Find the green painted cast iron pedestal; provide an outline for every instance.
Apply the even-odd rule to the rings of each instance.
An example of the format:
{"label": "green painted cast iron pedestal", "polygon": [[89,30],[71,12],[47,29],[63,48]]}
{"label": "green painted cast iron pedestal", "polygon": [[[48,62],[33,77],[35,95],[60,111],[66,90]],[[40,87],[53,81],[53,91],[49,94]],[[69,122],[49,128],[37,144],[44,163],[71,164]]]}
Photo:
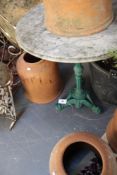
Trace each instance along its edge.
{"label": "green painted cast iron pedestal", "polygon": [[76,86],[69,94],[66,99],[66,104],[60,104],[59,101],[56,105],[57,110],[59,110],[60,111],[69,106],[71,106],[75,105],[76,108],[79,108],[83,106],[83,105],[89,108],[94,112],[98,114],[101,112],[100,108],[95,105],[92,101],[89,95],[82,87],[82,83],[83,77],[82,79],[83,70],[83,66],[79,63],[77,64],[75,64],[74,69],[75,76],[76,82]]}

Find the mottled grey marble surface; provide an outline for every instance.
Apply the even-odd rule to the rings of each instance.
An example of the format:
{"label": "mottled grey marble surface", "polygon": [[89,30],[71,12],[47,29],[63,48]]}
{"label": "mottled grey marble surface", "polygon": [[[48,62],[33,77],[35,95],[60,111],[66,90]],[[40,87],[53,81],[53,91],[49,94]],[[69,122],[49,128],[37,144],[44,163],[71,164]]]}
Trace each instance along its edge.
{"label": "mottled grey marble surface", "polygon": [[43,59],[59,62],[73,63],[77,63],[90,62],[108,58],[107,57],[106,55],[109,51],[116,50],[117,48],[117,1],[114,1],[114,5],[115,17],[113,23],[105,30],[99,33],[85,37],[71,37],[69,38],[65,37],[61,37],[49,32],[45,27],[44,24],[44,11],[43,4],[39,5],[22,18],[17,25],[16,30],[16,37],[19,44],[26,52],[28,52],[33,55],[39,57]]}

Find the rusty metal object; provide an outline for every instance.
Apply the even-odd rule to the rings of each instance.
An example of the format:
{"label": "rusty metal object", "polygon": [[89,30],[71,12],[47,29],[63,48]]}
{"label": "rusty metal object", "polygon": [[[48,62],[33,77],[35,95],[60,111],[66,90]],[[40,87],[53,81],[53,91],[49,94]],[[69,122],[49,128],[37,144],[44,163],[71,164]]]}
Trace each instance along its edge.
{"label": "rusty metal object", "polygon": [[14,125],[16,121],[16,114],[14,102],[13,97],[12,91],[13,77],[11,73],[10,73],[6,64],[1,62],[0,63],[0,115],[4,115],[5,113],[5,117],[11,120],[12,120],[12,122],[9,128],[9,129],[13,129],[12,128]]}
{"label": "rusty metal object", "polygon": [[12,45],[9,42],[4,36],[1,32],[0,34],[0,62],[5,63],[7,65],[8,69],[11,73],[13,78],[13,85],[12,83],[13,92],[14,94],[14,90],[15,90],[18,85],[19,87],[20,82],[17,74],[16,67],[16,61],[18,57],[23,51],[19,48]]}
{"label": "rusty metal object", "polygon": [[22,52],[23,51],[19,48],[9,44],[10,44],[7,39],[6,39],[2,33],[0,33],[0,115],[3,116],[4,116],[12,121],[9,128],[11,130],[15,124],[17,120],[15,107],[13,97],[14,91],[15,93],[16,88],[20,83],[19,79],[17,78],[16,80],[17,75],[15,63],[17,58]]}

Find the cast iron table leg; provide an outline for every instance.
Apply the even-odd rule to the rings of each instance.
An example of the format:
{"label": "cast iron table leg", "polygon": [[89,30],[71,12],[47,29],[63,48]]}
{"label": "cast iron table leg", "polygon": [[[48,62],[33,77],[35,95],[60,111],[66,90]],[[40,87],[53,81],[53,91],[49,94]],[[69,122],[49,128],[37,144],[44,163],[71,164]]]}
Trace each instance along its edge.
{"label": "cast iron table leg", "polygon": [[66,99],[66,101],[67,99],[66,104],[63,104],[57,103],[56,107],[58,111],[59,110],[60,111],[69,106],[73,106],[73,105],[77,108],[79,108],[83,106],[83,105],[89,108],[94,112],[98,114],[101,112],[100,108],[95,105],[91,99],[89,95],[82,87],[82,83],[83,77],[82,78],[83,72],[83,67],[80,63],[76,63],[78,64],[75,64],[74,68],[74,72],[76,81],[76,86],[68,95]]}

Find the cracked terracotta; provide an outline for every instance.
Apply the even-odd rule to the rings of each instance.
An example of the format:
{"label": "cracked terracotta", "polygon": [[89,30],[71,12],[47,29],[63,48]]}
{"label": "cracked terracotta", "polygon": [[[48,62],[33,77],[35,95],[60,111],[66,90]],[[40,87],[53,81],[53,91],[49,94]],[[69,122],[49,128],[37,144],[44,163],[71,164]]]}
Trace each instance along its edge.
{"label": "cracked terracotta", "polygon": [[113,18],[112,5],[112,0],[84,0],[86,1],[80,0],[58,0],[60,1],[52,0],[43,0],[45,8],[45,25],[49,31],[50,31],[56,34],[66,36],[76,36],[89,35],[103,30],[111,23]]}

